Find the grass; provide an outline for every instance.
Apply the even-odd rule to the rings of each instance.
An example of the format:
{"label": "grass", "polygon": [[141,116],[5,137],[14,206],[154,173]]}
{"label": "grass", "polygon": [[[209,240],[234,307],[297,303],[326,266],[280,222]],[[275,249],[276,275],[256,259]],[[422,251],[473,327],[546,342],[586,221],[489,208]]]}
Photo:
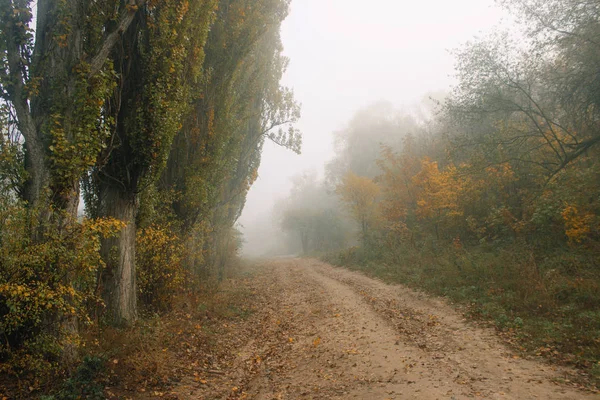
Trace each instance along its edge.
{"label": "grass", "polygon": [[473,318],[493,324],[501,334],[518,349],[530,354],[546,357],[560,363],[576,366],[584,377],[597,386],[600,381],[600,260],[592,251],[567,248],[557,248],[542,255],[523,245],[512,244],[503,247],[481,246],[465,249],[450,246],[417,250],[398,247],[395,251],[383,249],[368,250],[355,248],[323,257],[327,262],[357,270],[391,283],[399,283],[436,295],[446,297],[460,305],[466,314]]}

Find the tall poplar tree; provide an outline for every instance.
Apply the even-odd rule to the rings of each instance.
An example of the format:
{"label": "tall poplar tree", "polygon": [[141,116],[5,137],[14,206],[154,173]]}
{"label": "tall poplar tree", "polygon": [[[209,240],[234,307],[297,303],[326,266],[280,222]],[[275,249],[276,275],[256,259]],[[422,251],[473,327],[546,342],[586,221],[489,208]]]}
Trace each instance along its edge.
{"label": "tall poplar tree", "polygon": [[90,207],[97,216],[115,218],[127,224],[116,238],[106,239],[103,244],[102,253],[107,267],[102,276],[104,297],[108,310],[108,319],[118,325],[131,323],[137,318],[135,257],[136,218],[141,192],[156,181],[166,163],[173,138],[181,126],[181,122],[200,86],[205,43],[215,10],[215,0],[152,1],[139,9],[132,23],[124,33],[122,44],[111,52],[110,58],[118,77],[117,86],[107,101],[106,113],[114,122],[111,134],[104,143],[105,149],[100,155],[88,184],[88,198]]}
{"label": "tall poplar tree", "polygon": [[11,111],[9,124],[17,126],[24,142],[26,179],[20,193],[32,208],[46,209],[49,205],[64,210],[71,216],[76,215],[79,198],[79,181],[82,174],[93,165],[106,137],[110,135],[111,119],[105,114],[104,101],[112,91],[117,80],[112,70],[109,55],[119,41],[122,33],[129,28],[144,0],[98,2],[89,0],[40,0],[36,2],[37,10],[35,31],[32,25],[34,1],[26,0],[1,0],[0,8],[0,95]]}

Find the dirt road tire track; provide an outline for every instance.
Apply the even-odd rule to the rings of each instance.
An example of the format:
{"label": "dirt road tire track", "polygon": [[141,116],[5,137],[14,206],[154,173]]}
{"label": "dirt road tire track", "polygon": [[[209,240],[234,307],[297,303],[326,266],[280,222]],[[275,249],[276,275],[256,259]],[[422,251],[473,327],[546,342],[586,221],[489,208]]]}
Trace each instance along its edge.
{"label": "dirt road tire track", "polygon": [[491,331],[468,324],[464,318],[441,300],[425,296],[400,286],[388,285],[360,274],[308,259],[278,259],[262,264],[255,272],[257,312],[247,324],[256,327],[255,337],[239,351],[235,362],[230,365],[230,374],[222,396],[186,398],[271,399],[546,399],[598,399],[598,395],[555,383],[569,371],[537,362],[516,358]]}

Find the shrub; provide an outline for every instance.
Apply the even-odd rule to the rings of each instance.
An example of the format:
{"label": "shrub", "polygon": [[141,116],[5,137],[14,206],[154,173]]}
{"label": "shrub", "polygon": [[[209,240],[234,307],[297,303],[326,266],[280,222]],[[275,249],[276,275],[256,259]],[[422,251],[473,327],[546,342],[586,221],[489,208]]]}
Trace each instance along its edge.
{"label": "shrub", "polygon": [[[19,377],[34,388],[50,378],[52,374],[59,372],[66,347],[76,349],[79,342],[76,329],[77,323],[90,324],[90,310],[101,302],[96,293],[96,280],[98,271],[103,265],[99,252],[101,238],[116,233],[122,226],[120,222],[112,220],[86,220],[62,224],[59,229],[56,223],[41,227],[32,222],[35,212],[16,202],[8,205],[5,201],[0,210],[0,301],[0,374]],[[34,241],[31,232],[40,232]]]}
{"label": "shrub", "polygon": [[170,309],[174,296],[183,286],[185,273],[182,265],[183,245],[177,236],[170,229],[156,225],[153,225],[138,232],[136,240],[136,265],[139,291],[142,304],[150,311],[164,311]]}
{"label": "shrub", "polygon": [[104,394],[104,385],[97,381],[105,369],[105,360],[101,358],[86,356],[71,377],[65,381],[62,389],[55,396],[57,400],[76,400],[80,399],[95,400],[102,400],[106,398]]}

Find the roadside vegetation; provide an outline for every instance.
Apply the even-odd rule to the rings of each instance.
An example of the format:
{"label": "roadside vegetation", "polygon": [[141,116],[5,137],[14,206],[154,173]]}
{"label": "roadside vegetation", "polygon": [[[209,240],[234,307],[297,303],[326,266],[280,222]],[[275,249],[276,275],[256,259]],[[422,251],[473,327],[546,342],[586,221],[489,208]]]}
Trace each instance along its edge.
{"label": "roadside vegetation", "polygon": [[[288,62],[282,54],[280,27],[288,12],[289,0],[231,1],[208,0],[130,1],[0,1],[0,397],[102,398],[102,387],[86,383],[97,371],[115,368],[118,353],[129,358],[128,371],[137,371],[137,364],[154,364],[158,370],[146,372],[160,380],[165,366],[157,349],[174,328],[182,313],[179,303],[218,293],[205,290],[208,282],[221,282],[242,241],[234,225],[242,210],[248,190],[256,178],[262,147],[267,139],[299,153],[301,138],[294,125],[300,114],[291,90],[279,84]],[[125,346],[143,354],[126,353]]]}

